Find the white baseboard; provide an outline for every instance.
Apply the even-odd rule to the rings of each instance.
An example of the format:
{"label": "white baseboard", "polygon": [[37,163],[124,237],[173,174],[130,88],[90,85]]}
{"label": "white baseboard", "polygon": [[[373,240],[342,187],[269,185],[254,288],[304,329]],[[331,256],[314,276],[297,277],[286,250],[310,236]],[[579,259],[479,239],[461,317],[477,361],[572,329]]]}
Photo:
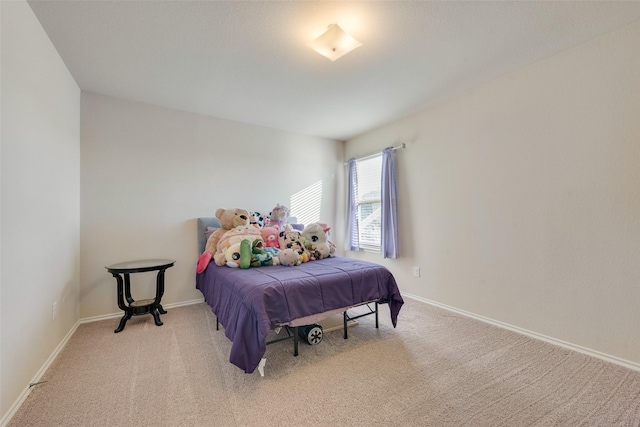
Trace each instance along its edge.
{"label": "white baseboard", "polygon": [[[30,385],[39,382],[39,381],[75,332],[80,324],[120,317],[124,314],[120,313],[115,313],[79,319],[70,330],[38,371],[34,377],[23,391],[0,421],[0,427],[5,427],[29,395],[32,388]],[[202,298],[199,299],[163,305],[163,307],[167,309],[183,306],[201,303],[205,300]]]}
{"label": "white baseboard", "polygon": [[468,317],[525,335],[537,339],[575,351],[587,355],[637,371],[640,371],[640,364],[635,362],[630,361],[611,355],[564,341],[528,330],[486,317],[452,307],[441,303],[403,292],[402,295],[415,300],[441,308]]}
{"label": "white baseboard", "polygon": [[42,377],[61,351],[66,345],[71,337],[73,335],[80,324],[78,320],[69,331],[35,375],[27,386],[11,406],[0,422],[0,427],[5,427],[29,395],[32,388],[31,384],[38,383]]}
{"label": "white baseboard", "polygon": [[[123,316],[123,311],[114,313],[108,314],[83,318],[78,321],[81,323],[88,323],[107,319],[118,318]],[[199,303],[204,302],[204,297],[199,299],[193,300],[175,303],[169,304],[161,304],[166,309],[176,308],[177,307],[190,305]]]}

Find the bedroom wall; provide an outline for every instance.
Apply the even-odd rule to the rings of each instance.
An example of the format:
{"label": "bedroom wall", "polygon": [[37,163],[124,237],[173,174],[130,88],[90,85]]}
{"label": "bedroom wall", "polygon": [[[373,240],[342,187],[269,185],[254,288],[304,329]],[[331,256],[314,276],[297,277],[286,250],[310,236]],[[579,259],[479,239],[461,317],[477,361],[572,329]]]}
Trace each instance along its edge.
{"label": "bedroom wall", "polygon": [[[195,268],[197,257],[196,217],[213,216],[217,208],[242,208],[268,213],[277,203],[300,206],[297,216],[314,216],[327,223],[335,223],[336,185],[342,174],[343,143],[152,106],[84,92],[82,96],[81,203],[81,318],[120,313],[116,301],[116,281],[103,267],[112,263],[143,258],[171,258],[178,262],[166,272],[166,289],[163,299],[164,305],[201,299],[202,295],[195,287]],[[132,274],[134,298],[144,298],[155,295],[155,273]]]}
{"label": "bedroom wall", "polygon": [[[0,414],[4,422],[14,403],[26,391],[29,383],[78,321],[79,282],[80,168],[80,91],[31,9],[24,1],[1,1],[0,5],[1,25],[1,110],[2,116],[1,139],[1,219],[0,334],[1,338],[0,355],[1,363]],[[52,304],[57,301],[57,318],[52,321]]]}
{"label": "bedroom wall", "polygon": [[[640,22],[544,60],[406,118],[346,142],[345,153],[347,158],[406,141],[408,149],[397,152],[400,210],[401,259],[382,261],[378,255],[357,252],[350,255],[384,263],[393,271],[403,292],[625,360],[640,364],[640,315],[640,262],[640,49]],[[421,277],[412,277],[412,266],[421,267]]]}

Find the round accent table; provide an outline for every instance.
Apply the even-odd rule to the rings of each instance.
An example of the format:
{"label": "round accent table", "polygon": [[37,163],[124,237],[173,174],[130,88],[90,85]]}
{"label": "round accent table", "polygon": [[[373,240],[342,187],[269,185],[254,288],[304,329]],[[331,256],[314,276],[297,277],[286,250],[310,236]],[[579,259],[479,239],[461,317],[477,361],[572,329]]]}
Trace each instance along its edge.
{"label": "round accent table", "polygon": [[[124,328],[127,321],[134,315],[152,314],[157,327],[162,325],[159,314],[167,314],[160,302],[164,292],[164,274],[166,270],[174,265],[176,261],[168,259],[147,259],[145,260],[140,260],[117,263],[104,267],[117,279],[117,300],[119,308],[125,312],[115,333],[121,332]],[[134,300],[131,295],[130,274],[151,271],[158,271],[156,282],[156,296],[152,299]]]}

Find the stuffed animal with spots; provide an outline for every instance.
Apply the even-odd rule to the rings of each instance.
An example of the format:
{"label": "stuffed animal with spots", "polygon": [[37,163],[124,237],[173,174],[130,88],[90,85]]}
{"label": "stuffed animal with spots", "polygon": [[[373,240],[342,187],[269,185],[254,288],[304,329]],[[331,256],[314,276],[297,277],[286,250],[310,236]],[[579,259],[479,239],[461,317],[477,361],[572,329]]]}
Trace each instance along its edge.
{"label": "stuffed animal with spots", "polygon": [[300,260],[300,254],[293,249],[285,249],[279,251],[278,258],[279,264],[285,266],[295,266],[300,265],[301,261]]}
{"label": "stuffed animal with spots", "polygon": [[256,226],[256,227],[261,228],[265,225],[265,218],[261,213],[256,211],[252,211],[251,213],[250,211],[250,224]]}
{"label": "stuffed animal with spots", "polygon": [[279,241],[281,252],[288,249],[292,249],[299,254],[300,263],[308,262],[310,260],[310,256],[303,243],[302,236],[300,232],[296,230],[285,229],[279,233]]}

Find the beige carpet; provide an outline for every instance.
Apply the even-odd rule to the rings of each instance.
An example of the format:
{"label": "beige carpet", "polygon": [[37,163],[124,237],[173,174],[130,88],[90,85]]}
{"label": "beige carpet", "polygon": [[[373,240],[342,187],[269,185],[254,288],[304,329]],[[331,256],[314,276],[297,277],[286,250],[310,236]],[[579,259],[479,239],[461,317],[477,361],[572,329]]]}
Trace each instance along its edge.
{"label": "beige carpet", "polygon": [[340,332],[330,332],[318,346],[300,345],[300,356],[294,358],[290,341],[267,346],[265,377],[245,373],[228,362],[230,343],[221,331],[215,331],[215,319],[205,304],[171,309],[163,318],[164,325],[156,328],[150,315],[133,317],[121,334],[112,333],[119,321],[115,319],[81,325],[44,377],[12,419],[11,426],[318,426],[640,426],[640,373],[408,299],[399,316],[398,329],[391,328],[387,306],[381,306],[380,329],[375,330],[372,316],[360,319],[360,326],[350,328],[350,339],[343,340]]}

